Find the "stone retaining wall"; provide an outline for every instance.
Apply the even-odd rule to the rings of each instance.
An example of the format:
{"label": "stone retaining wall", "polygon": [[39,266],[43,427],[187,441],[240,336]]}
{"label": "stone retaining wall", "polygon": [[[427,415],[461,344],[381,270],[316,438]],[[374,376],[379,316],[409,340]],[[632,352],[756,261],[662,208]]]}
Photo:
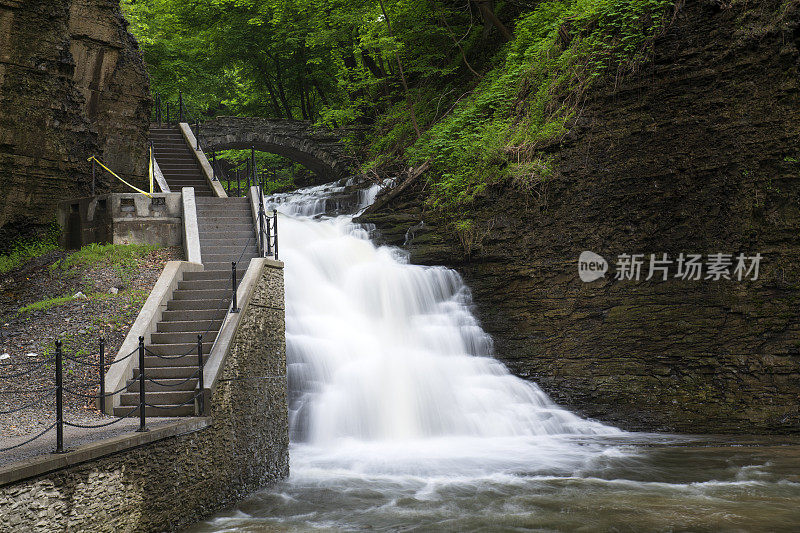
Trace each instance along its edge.
{"label": "stone retaining wall", "polygon": [[287,411],[283,271],[280,263],[270,262],[265,267],[253,293],[243,306],[241,319],[210,401],[210,426],[43,475],[0,487],[0,531],[84,531],[105,532],[140,531],[174,531],[189,525],[288,475],[288,415]]}

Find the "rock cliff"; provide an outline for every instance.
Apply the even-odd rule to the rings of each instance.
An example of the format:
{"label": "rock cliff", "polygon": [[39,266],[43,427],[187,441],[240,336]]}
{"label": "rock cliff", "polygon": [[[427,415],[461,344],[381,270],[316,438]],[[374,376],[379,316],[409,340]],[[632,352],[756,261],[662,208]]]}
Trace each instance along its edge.
{"label": "rock cliff", "polygon": [[[92,175],[86,158],[95,153],[111,168],[124,177],[142,182],[147,171],[147,129],[151,103],[148,78],[136,42],[128,32],[117,0],[0,0],[0,228],[0,248],[21,231],[53,222],[56,202],[67,197],[87,196]],[[98,177],[100,191],[118,187],[107,174]]]}
{"label": "rock cliff", "polygon": [[[469,257],[446,221],[420,209],[422,190],[409,192],[366,220],[375,223],[385,242],[408,246],[414,263],[451,265],[461,272],[473,292],[479,319],[495,339],[497,355],[518,375],[538,382],[556,401],[583,414],[631,429],[690,432],[759,433],[800,433],[800,143],[800,7],[797,2],[715,3],[689,0],[667,33],[657,40],[653,59],[638,75],[596,86],[570,133],[547,149],[556,170],[553,176],[528,191],[496,186],[476,202],[470,215],[475,221]],[[640,281],[614,279],[613,262],[620,253],[677,257],[681,253],[763,254],[758,281],[675,280],[675,264],[667,281],[646,280],[647,263]],[[612,271],[601,280],[584,284],[578,277],[578,255],[588,249],[608,258]]]}

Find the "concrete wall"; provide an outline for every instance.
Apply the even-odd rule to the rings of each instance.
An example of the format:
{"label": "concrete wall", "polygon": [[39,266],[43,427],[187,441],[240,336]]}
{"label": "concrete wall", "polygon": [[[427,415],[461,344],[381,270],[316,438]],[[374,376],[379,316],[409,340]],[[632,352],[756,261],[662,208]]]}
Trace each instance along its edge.
{"label": "concrete wall", "polygon": [[108,532],[137,531],[174,531],[203,519],[249,494],[288,475],[288,416],[286,390],[285,333],[282,264],[267,262],[255,289],[243,306],[240,323],[223,364],[222,372],[210,401],[210,426],[65,468],[59,471],[0,487],[0,531],[81,531]]}
{"label": "concrete wall", "polygon": [[183,241],[183,233],[181,193],[154,193],[152,199],[141,193],[116,193],[59,202],[57,219],[63,231],[60,244],[67,248],[75,248],[92,243],[135,244],[155,244],[165,246],[180,246]]}

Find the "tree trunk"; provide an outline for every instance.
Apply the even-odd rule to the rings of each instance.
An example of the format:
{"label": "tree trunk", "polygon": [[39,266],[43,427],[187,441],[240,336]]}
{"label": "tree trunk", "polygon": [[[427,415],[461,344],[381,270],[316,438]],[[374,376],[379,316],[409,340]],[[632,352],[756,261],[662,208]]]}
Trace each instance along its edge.
{"label": "tree trunk", "polygon": [[477,6],[480,11],[483,18],[486,23],[490,23],[498,29],[506,41],[510,41],[513,40],[513,35],[501,21],[497,18],[487,0],[472,0]]}

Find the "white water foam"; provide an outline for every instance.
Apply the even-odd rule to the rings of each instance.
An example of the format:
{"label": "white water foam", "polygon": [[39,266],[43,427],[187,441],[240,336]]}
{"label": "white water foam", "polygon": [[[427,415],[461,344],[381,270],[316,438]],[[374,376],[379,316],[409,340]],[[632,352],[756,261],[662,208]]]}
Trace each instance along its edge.
{"label": "white water foam", "polygon": [[[614,434],[619,430],[580,418],[556,405],[534,384],[511,375],[492,355],[492,343],[470,311],[470,293],[456,272],[447,268],[410,265],[398,249],[375,246],[361,227],[352,223],[352,217],[310,218],[324,211],[327,197],[343,190],[342,184],[329,184],[267,199],[284,214],[279,223],[282,257],[286,264],[287,345],[291,399],[291,424],[293,440],[330,447],[337,441],[398,442],[451,437],[495,438]],[[379,189],[376,185],[361,194],[361,209],[373,201]]]}

